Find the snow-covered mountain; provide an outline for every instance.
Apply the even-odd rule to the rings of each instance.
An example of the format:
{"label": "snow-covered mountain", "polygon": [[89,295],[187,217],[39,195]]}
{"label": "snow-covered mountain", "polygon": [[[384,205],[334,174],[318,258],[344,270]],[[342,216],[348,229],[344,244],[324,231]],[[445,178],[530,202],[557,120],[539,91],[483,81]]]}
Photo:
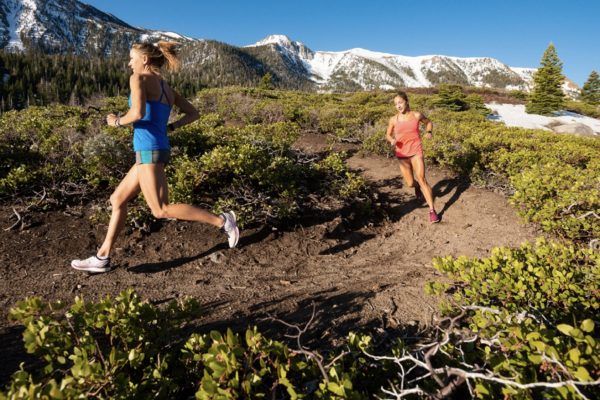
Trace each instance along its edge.
{"label": "snow-covered mountain", "polygon": [[91,6],[76,0],[1,0],[0,5],[0,48],[16,51],[34,48],[40,49],[46,52],[58,52],[73,51],[77,53],[86,53],[107,55],[112,53],[126,51],[134,41],[176,38],[180,40],[190,40],[176,33],[154,31],[133,27],[112,15],[103,12]]}
{"label": "snow-covered mountain", "polygon": [[462,58],[438,55],[412,57],[378,52],[357,48],[339,52],[313,51],[300,42],[290,40],[286,35],[272,35],[248,47],[268,47],[273,51],[283,54],[290,62],[290,67],[299,66],[306,70],[311,80],[323,90],[337,90],[345,88],[384,89],[399,87],[429,87],[444,83],[454,83],[478,87],[487,87],[507,89],[530,90],[534,68],[517,68],[508,66],[493,58]]}
{"label": "snow-covered mountain", "polygon": [[[214,41],[192,39],[175,33],[155,31],[134,27],[112,15],[76,0],[0,0],[0,48],[12,51],[35,49],[50,53],[65,52],[105,56],[126,54],[133,42],[167,39],[184,42],[183,62],[187,70],[208,86],[256,84],[264,74],[271,73],[275,85],[285,88],[331,91],[386,89],[401,87],[431,87],[445,82],[470,86],[506,89],[530,90],[534,68],[517,68],[508,66],[493,58],[463,58],[435,55],[413,57],[376,52],[358,48],[338,52],[314,51],[300,42],[290,40],[286,35],[272,35],[254,44],[241,48]],[[578,87],[567,79],[564,90],[570,94],[578,92]]]}

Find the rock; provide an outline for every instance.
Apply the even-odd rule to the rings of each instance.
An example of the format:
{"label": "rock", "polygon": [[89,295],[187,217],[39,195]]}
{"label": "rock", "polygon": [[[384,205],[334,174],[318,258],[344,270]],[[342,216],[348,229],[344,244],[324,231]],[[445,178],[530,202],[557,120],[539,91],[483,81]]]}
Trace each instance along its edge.
{"label": "rock", "polygon": [[220,264],[223,260],[224,256],[222,252],[218,251],[220,252],[213,253],[209,255],[209,257],[210,261],[216,264]]}
{"label": "rock", "polygon": [[596,136],[593,130],[588,126],[582,123],[569,123],[565,124],[557,125],[550,128],[557,133],[566,133],[579,135],[584,136]]}

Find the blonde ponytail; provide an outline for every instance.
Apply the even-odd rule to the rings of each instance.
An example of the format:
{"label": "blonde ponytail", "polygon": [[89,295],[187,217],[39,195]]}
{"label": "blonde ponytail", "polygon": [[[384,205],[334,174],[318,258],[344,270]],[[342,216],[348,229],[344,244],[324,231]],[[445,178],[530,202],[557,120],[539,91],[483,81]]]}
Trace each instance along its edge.
{"label": "blonde ponytail", "polygon": [[179,67],[180,63],[177,57],[176,48],[178,44],[174,42],[160,41],[156,44],[146,43],[139,43],[133,44],[132,48],[138,51],[143,55],[148,56],[148,65],[151,70],[156,73],[159,73],[164,66],[170,72],[176,71]]}
{"label": "blonde ponytail", "polygon": [[166,65],[167,70],[171,72],[177,71],[180,66],[180,62],[177,56],[176,47],[177,49],[178,44],[174,42],[159,41],[157,45],[159,49],[163,55],[165,59]]}

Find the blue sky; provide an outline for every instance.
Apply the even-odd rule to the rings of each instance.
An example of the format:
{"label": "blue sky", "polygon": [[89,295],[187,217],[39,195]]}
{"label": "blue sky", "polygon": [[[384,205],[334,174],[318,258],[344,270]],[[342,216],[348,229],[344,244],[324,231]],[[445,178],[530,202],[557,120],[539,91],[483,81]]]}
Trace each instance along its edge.
{"label": "blue sky", "polygon": [[359,47],[375,51],[412,56],[436,54],[461,57],[493,57],[513,67],[538,67],[542,55],[549,43],[553,42],[563,63],[563,73],[581,86],[593,69],[600,73],[600,2],[596,0],[545,1],[539,0],[431,0],[427,2],[375,0],[368,1],[340,0],[300,1],[276,0],[223,0],[215,1],[187,0],[83,0],[88,4],[110,13],[132,25],[152,29],[170,31],[201,39],[212,39],[239,46],[253,43],[271,34],[283,34],[303,43],[313,50],[338,51]]}

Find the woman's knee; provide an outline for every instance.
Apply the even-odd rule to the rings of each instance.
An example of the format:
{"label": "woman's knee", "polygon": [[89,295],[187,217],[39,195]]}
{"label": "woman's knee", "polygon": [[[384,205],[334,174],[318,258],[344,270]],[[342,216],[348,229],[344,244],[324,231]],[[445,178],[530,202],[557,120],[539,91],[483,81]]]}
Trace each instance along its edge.
{"label": "woman's knee", "polygon": [[127,199],[122,196],[117,192],[113,192],[110,197],[109,200],[111,205],[113,209],[121,209],[125,207],[127,203]]}
{"label": "woman's knee", "polygon": [[428,183],[425,177],[423,176],[418,176],[417,175],[416,180],[419,184],[421,187],[428,186]]}
{"label": "woman's knee", "polygon": [[151,209],[152,215],[157,219],[165,219],[170,218],[168,207],[168,205],[165,205],[161,207],[155,207]]}

